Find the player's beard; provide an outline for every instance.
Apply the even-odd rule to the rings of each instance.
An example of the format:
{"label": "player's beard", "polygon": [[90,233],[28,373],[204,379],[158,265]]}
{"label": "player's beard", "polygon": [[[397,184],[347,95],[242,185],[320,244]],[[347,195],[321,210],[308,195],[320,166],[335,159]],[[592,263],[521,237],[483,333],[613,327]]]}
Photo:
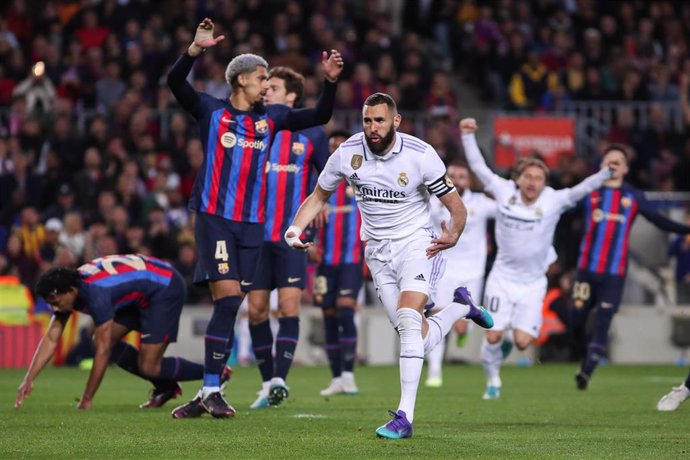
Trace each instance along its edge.
{"label": "player's beard", "polygon": [[378,143],[372,143],[369,136],[365,136],[366,141],[369,148],[374,154],[378,155],[382,155],[392,144],[395,134],[395,128],[391,127],[390,131],[388,133],[385,137],[382,137]]}

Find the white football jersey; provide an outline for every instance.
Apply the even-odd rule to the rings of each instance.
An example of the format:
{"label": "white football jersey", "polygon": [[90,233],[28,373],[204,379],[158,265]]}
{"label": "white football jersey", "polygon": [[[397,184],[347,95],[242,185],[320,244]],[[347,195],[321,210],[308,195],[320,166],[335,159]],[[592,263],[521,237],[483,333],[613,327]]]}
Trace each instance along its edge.
{"label": "white football jersey", "polygon": [[[472,280],[478,278],[483,278],[486,266],[487,250],[487,220],[496,218],[496,202],[482,193],[476,193],[467,189],[463,192],[462,199],[467,210],[467,218],[465,228],[459,239],[457,245],[444,251],[447,261],[446,270],[451,270],[461,274],[463,280]],[[432,219],[435,231],[440,235],[441,229],[441,221],[449,222],[450,214],[440,200],[432,199]]]}
{"label": "white football jersey", "polygon": [[527,205],[522,201],[520,191],[514,181],[505,179],[493,173],[487,166],[477,145],[474,134],[463,134],[462,140],[468,162],[472,170],[485,187],[495,198],[498,206],[496,224],[497,257],[492,270],[500,273],[511,280],[528,282],[544,275],[554,256],[552,245],[555,229],[562,213],[577,203],[580,199],[601,186],[610,178],[610,170],[603,169],[571,188],[556,190],[547,186],[533,204]]}
{"label": "white football jersey", "polygon": [[340,145],[330,157],[318,180],[318,186],[327,191],[333,191],[344,178],[353,188],[362,218],[361,237],[362,241],[404,238],[422,229],[431,227],[429,206],[430,192],[439,197],[455,189],[446,175],[446,168],[435,150],[427,143],[413,136],[402,133],[396,133],[396,140],[390,152],[383,156],[377,156],[371,152],[366,144],[364,133],[359,132]]}

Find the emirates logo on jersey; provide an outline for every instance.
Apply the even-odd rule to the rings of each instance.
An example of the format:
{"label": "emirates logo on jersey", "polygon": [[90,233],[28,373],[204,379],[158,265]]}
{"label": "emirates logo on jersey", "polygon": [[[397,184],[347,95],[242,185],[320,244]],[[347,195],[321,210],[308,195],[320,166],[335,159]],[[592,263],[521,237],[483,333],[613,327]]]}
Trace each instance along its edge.
{"label": "emirates logo on jersey", "polygon": [[300,142],[294,142],[291,149],[292,153],[296,155],[302,155],[305,151],[305,144]]}

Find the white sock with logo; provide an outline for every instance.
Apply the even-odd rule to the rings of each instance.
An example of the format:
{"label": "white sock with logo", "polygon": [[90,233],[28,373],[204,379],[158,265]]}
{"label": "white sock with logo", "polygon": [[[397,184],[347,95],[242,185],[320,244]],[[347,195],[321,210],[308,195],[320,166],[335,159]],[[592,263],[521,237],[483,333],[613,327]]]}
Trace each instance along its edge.
{"label": "white sock with logo", "polygon": [[452,301],[450,304],[437,313],[427,319],[429,327],[424,341],[424,350],[425,354],[430,353],[445,337],[450,331],[456,321],[466,316],[469,311],[469,306],[460,304]]}
{"label": "white sock with logo", "polygon": [[500,368],[502,360],[501,342],[490,344],[485,337],[481,347],[481,359],[484,370],[487,377],[487,383],[490,385],[499,386],[501,385],[500,376]]}
{"label": "white sock with logo", "polygon": [[417,390],[421,376],[424,359],[424,342],[422,338],[422,317],[420,313],[411,308],[402,307],[397,310],[398,328],[400,339],[400,356],[399,360],[401,389],[401,397],[398,409],[404,411],[409,422],[413,422]]}

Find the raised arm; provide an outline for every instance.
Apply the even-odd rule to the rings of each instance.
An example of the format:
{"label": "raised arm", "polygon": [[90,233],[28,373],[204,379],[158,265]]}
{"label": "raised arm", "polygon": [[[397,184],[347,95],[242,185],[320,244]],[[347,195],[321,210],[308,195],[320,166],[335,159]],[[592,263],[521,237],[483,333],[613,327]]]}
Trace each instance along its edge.
{"label": "raised arm", "polygon": [[341,54],[337,50],[332,49],[330,55],[325,50],[322,54],[322,63],[324,70],[325,81],[323,90],[314,108],[297,109],[289,111],[287,115],[285,128],[294,131],[325,124],[329,121],[332,115],[334,107],[338,77],[342,71],[344,64]]}
{"label": "raised arm", "polygon": [[475,133],[478,128],[476,120],[471,118],[460,120],[460,130],[462,134],[461,138],[466,158],[470,168],[485,188],[491,190],[498,186],[508,182],[490,170],[485,161],[480,151],[476,141]]}
{"label": "raised arm", "polygon": [[66,323],[70,315],[56,314],[51,320],[45,334],[42,338],[35,352],[31,363],[22,382],[19,387],[14,405],[15,408],[19,408],[23,402],[31,393],[33,386],[33,382],[40,372],[48,363],[53,356],[57,348],[58,344]]}
{"label": "raised arm", "polygon": [[173,65],[167,77],[167,83],[174,95],[184,109],[197,118],[199,114],[199,96],[192,86],[188,83],[186,79],[191,69],[195,59],[206,49],[215,45],[224,39],[223,35],[213,38],[213,31],[214,28],[213,23],[209,18],[205,18],[197,28],[194,40],[186,52]]}
{"label": "raised arm", "polygon": [[645,198],[643,192],[635,191],[640,213],[641,214],[654,225],[658,228],[665,231],[680,234],[686,234],[690,233],[690,227],[674,221],[668,218],[655,209],[649,201]]}
{"label": "raised arm", "polygon": [[556,192],[562,199],[561,205],[566,209],[575,206],[577,202],[593,191],[601,187],[607,180],[611,178],[612,170],[608,168],[602,168],[601,170],[585,179],[578,184],[571,188],[567,188]]}

